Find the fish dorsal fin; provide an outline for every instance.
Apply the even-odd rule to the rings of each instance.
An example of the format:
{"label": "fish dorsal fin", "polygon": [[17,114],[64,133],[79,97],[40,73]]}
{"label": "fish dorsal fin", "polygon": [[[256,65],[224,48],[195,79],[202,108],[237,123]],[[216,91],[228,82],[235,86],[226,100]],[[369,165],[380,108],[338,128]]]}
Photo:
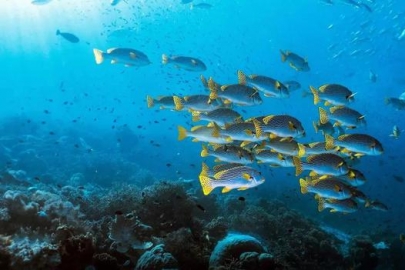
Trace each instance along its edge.
{"label": "fish dorsal fin", "polygon": [[220,87],[221,91],[226,91],[226,89],[230,86],[228,85],[223,85]]}
{"label": "fish dorsal fin", "polygon": [[334,106],[330,108],[330,112],[333,113],[334,113],[338,110],[344,108],[344,106]]}
{"label": "fish dorsal fin", "polygon": [[345,134],[338,136],[338,140],[341,141],[345,140],[346,138],[350,137],[350,134]]}
{"label": "fish dorsal fin", "polygon": [[107,49],[107,53],[110,53],[117,49],[118,48],[109,48],[111,49]]}
{"label": "fish dorsal fin", "polygon": [[185,102],[189,101],[190,97],[191,96],[187,96],[183,97],[183,100],[187,101]]}
{"label": "fish dorsal fin", "polygon": [[238,83],[242,85],[246,85],[246,75],[240,70],[239,69],[237,73],[238,79]]}
{"label": "fish dorsal fin", "polygon": [[315,159],[316,155],[311,155],[307,157],[307,160],[309,163],[313,163],[311,162]]}
{"label": "fish dorsal fin", "polygon": [[273,115],[268,116],[264,117],[262,121],[267,125],[275,116]]}
{"label": "fish dorsal fin", "polygon": [[326,88],[329,86],[327,84],[325,85],[320,86],[318,90],[320,90],[318,91],[324,93]]}
{"label": "fish dorsal fin", "polygon": [[289,120],[288,125],[290,130],[296,130],[297,129],[295,125],[290,121]]}
{"label": "fish dorsal fin", "polygon": [[227,169],[220,171],[216,173],[215,174],[213,177],[218,180],[219,179],[226,173],[228,172],[228,169]]}
{"label": "fish dorsal fin", "polygon": [[319,143],[320,142],[312,142],[314,143],[310,143],[308,144],[309,148],[313,148],[317,146]]}

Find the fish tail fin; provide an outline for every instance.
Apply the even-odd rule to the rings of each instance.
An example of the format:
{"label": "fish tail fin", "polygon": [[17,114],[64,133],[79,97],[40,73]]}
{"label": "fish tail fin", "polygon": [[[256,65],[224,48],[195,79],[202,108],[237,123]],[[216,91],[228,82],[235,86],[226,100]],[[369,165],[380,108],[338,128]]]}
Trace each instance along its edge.
{"label": "fish tail fin", "polygon": [[327,134],[325,134],[325,148],[326,150],[330,150],[334,148],[334,139],[331,135]]}
{"label": "fish tail fin", "polygon": [[296,169],[296,176],[300,175],[302,173],[303,169],[302,170],[302,165],[301,161],[299,157],[293,157],[293,163]]}
{"label": "fish tail fin", "polygon": [[175,110],[179,111],[183,109],[183,105],[180,97],[176,96],[173,96],[173,100],[175,105]]}
{"label": "fish tail fin", "polygon": [[286,52],[284,52],[281,50],[280,49],[281,57],[281,61],[284,62],[286,61],[287,57],[288,56],[284,53]]}
{"label": "fish tail fin", "polygon": [[208,83],[208,87],[210,91],[210,96],[209,94],[210,99],[217,99],[218,97],[218,88],[215,82],[212,78],[209,78]]}
{"label": "fish tail fin", "polygon": [[247,79],[245,74],[240,70],[239,69],[237,73],[238,79],[239,84],[246,85]]}
{"label": "fish tail fin", "polygon": [[318,131],[318,126],[316,122],[315,121],[311,122],[313,123],[313,126],[316,133],[318,133],[319,129]]}
{"label": "fish tail fin", "polygon": [[325,199],[320,197],[319,196],[318,203],[318,211],[320,212],[324,210],[325,208]]}
{"label": "fish tail fin", "polygon": [[299,181],[301,193],[304,194],[308,193],[308,183],[305,179],[301,178],[300,177]]}
{"label": "fish tail fin", "polygon": [[199,175],[199,179],[202,189],[203,189],[203,193],[204,195],[208,195],[212,192],[214,188],[212,184],[212,179],[209,177],[202,174]]}
{"label": "fish tail fin", "polygon": [[315,105],[320,102],[319,94],[316,88],[315,88],[311,86],[310,87],[311,93],[313,94],[314,104]]}
{"label": "fish tail fin", "polygon": [[95,60],[97,64],[101,64],[104,60],[104,54],[101,50],[95,49],[93,49],[94,57],[95,55]]}
{"label": "fish tail fin", "polygon": [[204,88],[208,89],[209,87],[208,86],[208,82],[206,78],[202,75],[200,75],[200,79],[204,87]]}
{"label": "fish tail fin", "polygon": [[147,95],[147,104],[148,108],[150,108],[154,106],[154,100],[151,96]]}
{"label": "fish tail fin", "polygon": [[56,31],[56,35],[60,35],[60,30],[58,28]]}
{"label": "fish tail fin", "polygon": [[201,157],[207,157],[209,154],[207,146],[203,145],[202,146]]}
{"label": "fish tail fin", "polygon": [[179,141],[185,139],[187,136],[187,130],[183,127],[182,126],[178,126],[178,139]]}
{"label": "fish tail fin", "polygon": [[170,57],[165,54],[162,54],[162,64],[167,64],[168,63],[170,59],[168,58]]}
{"label": "fish tail fin", "polygon": [[209,168],[207,164],[203,162],[202,163],[202,169],[200,175],[200,176],[204,176],[208,177],[209,175]]}
{"label": "fish tail fin", "polygon": [[321,124],[326,124],[328,121],[328,116],[326,110],[320,107],[319,108],[319,112],[320,120]]}

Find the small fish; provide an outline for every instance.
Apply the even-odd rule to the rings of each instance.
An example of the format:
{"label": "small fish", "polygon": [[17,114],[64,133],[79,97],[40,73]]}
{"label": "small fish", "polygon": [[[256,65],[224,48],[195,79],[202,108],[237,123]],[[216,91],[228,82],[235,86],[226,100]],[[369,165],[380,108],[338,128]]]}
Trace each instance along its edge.
{"label": "small fish", "polygon": [[219,127],[217,126],[210,127],[204,126],[197,126],[193,127],[190,131],[187,131],[184,127],[180,126],[178,126],[178,140],[182,140],[186,138],[186,137],[190,137],[194,138],[192,142],[197,142],[197,141],[213,143],[220,144],[224,144],[232,142],[232,139],[226,136],[223,136],[219,134]]}
{"label": "small fish", "polygon": [[250,167],[244,166],[239,166],[226,170],[221,171],[217,173],[212,177],[208,177],[208,172],[205,170],[203,165],[203,169],[199,176],[200,183],[202,187],[204,195],[209,195],[215,188],[219,187],[223,187],[222,193],[226,193],[234,189],[243,190],[255,187],[265,182],[265,180],[261,173],[254,169]]}
{"label": "small fish", "polygon": [[404,178],[402,176],[398,175],[393,175],[394,180],[400,183],[403,183],[404,182]]}
{"label": "small fish", "polygon": [[53,0],[34,0],[30,2],[32,3],[30,4],[37,5],[45,5],[52,1]]}
{"label": "small fish", "polygon": [[98,49],[93,49],[94,54],[96,63],[99,64],[103,63],[103,61],[107,59],[111,59],[111,64],[116,64],[118,63],[123,64],[127,67],[133,67],[131,66],[139,67],[148,65],[151,63],[146,55],[142,52],[134,49],[126,48],[111,48],[104,52]]}
{"label": "small fish", "polygon": [[120,0],[111,0],[110,3],[111,6],[115,6],[116,5],[120,2],[122,1]]}
{"label": "small fish", "polygon": [[206,95],[189,95],[191,96],[186,96],[182,98],[181,98],[177,96],[173,96],[173,99],[175,104],[176,110],[181,110],[184,108],[191,111],[206,112],[212,111],[222,106],[218,99],[211,99],[210,96]]}
{"label": "small fish", "polygon": [[207,146],[203,145],[201,153],[201,157],[213,156],[216,157],[218,162],[220,161],[232,163],[247,164],[251,164],[254,160],[254,156],[252,152],[241,147],[233,145],[220,145],[210,150]]}
{"label": "small fish", "polygon": [[240,84],[222,85],[218,90],[218,85],[211,77],[208,82],[208,85],[211,93],[210,94],[211,99],[222,98],[228,101],[224,103],[233,103],[242,106],[248,106],[259,105],[263,102],[258,91],[258,90],[246,85]]}
{"label": "small fish", "polygon": [[318,201],[318,211],[322,211],[327,208],[331,208],[330,212],[334,212],[351,213],[355,212],[358,210],[358,206],[356,202],[352,199],[339,200],[333,199],[327,199],[319,198]]}
{"label": "small fish", "polygon": [[152,98],[152,97],[148,95],[147,98],[147,104],[148,108],[151,108],[155,106],[155,105],[159,105],[159,108],[162,109],[166,109],[175,110],[176,108],[174,101],[173,96],[160,96],[156,98]]}
{"label": "small fish", "polygon": [[249,85],[258,90],[262,92],[266,97],[281,98],[289,98],[289,92],[287,87],[279,81],[272,78],[260,75],[252,75],[246,76],[243,72],[239,70],[238,73],[238,78],[239,84]]}
{"label": "small fish", "polygon": [[369,135],[365,134],[346,134],[340,136],[336,139],[329,135],[325,135],[326,149],[332,149],[338,146],[338,150],[343,153],[354,152],[354,156],[359,157],[363,155],[381,155],[384,151],[381,143],[375,138]]}
{"label": "small fish", "polygon": [[359,126],[366,126],[365,116],[354,110],[347,107],[341,106],[335,106],[330,108],[330,114],[324,109],[320,107],[319,108],[320,119],[320,123],[324,124],[331,120],[335,120],[334,126],[343,126],[349,129],[353,129]]}
{"label": "small fish", "polygon": [[385,103],[386,105],[390,105],[398,111],[401,110],[405,110],[405,100],[400,98],[390,97],[389,98],[385,98]]}
{"label": "small fish", "polygon": [[284,51],[280,50],[282,63],[287,61],[292,68],[298,71],[303,71],[305,72],[310,71],[309,65],[307,61],[307,60],[296,54],[292,52],[288,51]]}
{"label": "small fish", "polygon": [[318,174],[323,174],[335,176],[343,175],[349,172],[349,169],[344,159],[336,154],[328,153],[324,153],[322,154],[313,155],[307,157],[307,162],[303,162],[297,157],[293,157],[294,164],[296,168],[296,176],[300,175],[303,170],[309,170],[313,171],[309,174],[312,176]]}
{"label": "small fish", "polygon": [[57,30],[56,33],[56,35],[60,35],[61,36],[68,41],[72,43],[78,43],[80,41],[78,37],[73,34],[65,32],[60,32],[60,30]]}
{"label": "small fish", "polygon": [[289,92],[292,92],[297,90],[301,88],[301,84],[299,82],[291,80],[292,81],[284,81],[283,83],[287,88]]}
{"label": "small fish", "polygon": [[339,199],[339,200],[351,198],[352,197],[351,188],[337,178],[330,177],[325,179],[317,179],[313,180],[310,178],[305,179],[301,178],[299,181],[302,194],[310,193],[314,193],[323,198],[334,199]]}
{"label": "small fish", "polygon": [[402,131],[397,127],[399,126],[394,125],[393,128],[392,133],[388,136],[395,138],[393,139],[398,139],[400,136]]}
{"label": "small fish", "polygon": [[314,101],[314,105],[318,104],[320,101],[324,101],[326,106],[333,105],[342,106],[354,101],[355,92],[354,94],[351,90],[344,86],[339,84],[327,84],[323,85],[317,89],[311,86],[310,87],[311,93],[312,91]]}
{"label": "small fish", "polygon": [[293,160],[292,156],[283,155],[279,153],[269,149],[257,149],[256,152],[255,157],[257,161],[257,163],[266,163],[270,165],[272,167],[294,167]]}
{"label": "small fish", "polygon": [[162,64],[166,65],[167,64],[171,64],[175,66],[175,67],[179,69],[183,69],[187,71],[191,71],[200,72],[205,71],[207,68],[205,64],[200,60],[196,58],[184,56],[170,56],[163,54],[162,57]]}
{"label": "small fish", "polygon": [[202,3],[194,4],[193,3],[190,5],[190,9],[198,8],[199,9],[211,9],[213,6],[210,4],[206,3]]}
{"label": "small fish", "polygon": [[371,82],[375,83],[377,80],[377,76],[371,69],[369,72],[369,78]]}
{"label": "small fish", "polygon": [[237,112],[229,108],[217,108],[217,109],[207,112],[197,112],[199,111],[192,112],[192,119],[194,122],[203,120],[213,122],[220,126],[224,126],[227,124],[239,123],[243,122],[243,119],[241,115]]}
{"label": "small fish", "polygon": [[388,207],[386,205],[379,201],[375,200],[367,200],[365,206],[367,208],[369,208],[375,210],[384,211],[384,212],[388,211]]}
{"label": "small fish", "polygon": [[300,121],[294,117],[289,115],[271,115],[262,118],[260,122],[260,126],[263,132],[273,133],[271,137],[277,136],[281,137],[300,138],[305,136],[305,131]]}

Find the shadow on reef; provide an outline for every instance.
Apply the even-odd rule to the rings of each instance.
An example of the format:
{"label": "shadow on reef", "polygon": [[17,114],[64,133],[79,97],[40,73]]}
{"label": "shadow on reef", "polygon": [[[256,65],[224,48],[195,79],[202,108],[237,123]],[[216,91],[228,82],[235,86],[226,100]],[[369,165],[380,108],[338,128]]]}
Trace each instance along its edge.
{"label": "shadow on reef", "polygon": [[404,246],[396,239],[389,242],[390,248],[382,251],[376,248],[369,236],[354,236],[347,244],[320,228],[319,225],[287,207],[280,201],[242,201],[231,194],[224,196],[202,196],[199,190],[180,182],[170,182],[162,181],[143,188],[123,183],[104,188],[89,185],[84,188],[75,188],[71,186],[56,187],[45,185],[33,188],[5,185],[1,187],[0,208],[0,269],[52,269],[56,270],[79,269],[87,270],[122,269],[156,270],[161,269],[215,269],[222,270],[253,269],[379,269],[382,264],[389,269],[402,269],[405,259]]}

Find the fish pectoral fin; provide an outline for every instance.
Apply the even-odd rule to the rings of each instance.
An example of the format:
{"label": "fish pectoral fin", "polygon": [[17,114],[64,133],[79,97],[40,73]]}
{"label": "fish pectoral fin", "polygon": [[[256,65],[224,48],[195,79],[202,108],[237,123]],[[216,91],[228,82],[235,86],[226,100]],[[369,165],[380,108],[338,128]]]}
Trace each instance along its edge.
{"label": "fish pectoral fin", "polygon": [[252,181],[252,177],[247,173],[243,173],[245,174],[242,174],[242,177],[248,181]]}
{"label": "fish pectoral fin", "polygon": [[129,55],[131,59],[136,59],[137,55],[133,52],[130,52]]}
{"label": "fish pectoral fin", "polygon": [[194,66],[198,65],[197,61],[193,59],[192,58],[191,62],[193,66]]}
{"label": "fish pectoral fin", "polygon": [[117,60],[113,59],[111,60],[111,64],[117,64],[119,62]]}
{"label": "fish pectoral fin", "polygon": [[222,189],[222,193],[227,193],[231,191],[233,189],[229,187],[225,187]]}

